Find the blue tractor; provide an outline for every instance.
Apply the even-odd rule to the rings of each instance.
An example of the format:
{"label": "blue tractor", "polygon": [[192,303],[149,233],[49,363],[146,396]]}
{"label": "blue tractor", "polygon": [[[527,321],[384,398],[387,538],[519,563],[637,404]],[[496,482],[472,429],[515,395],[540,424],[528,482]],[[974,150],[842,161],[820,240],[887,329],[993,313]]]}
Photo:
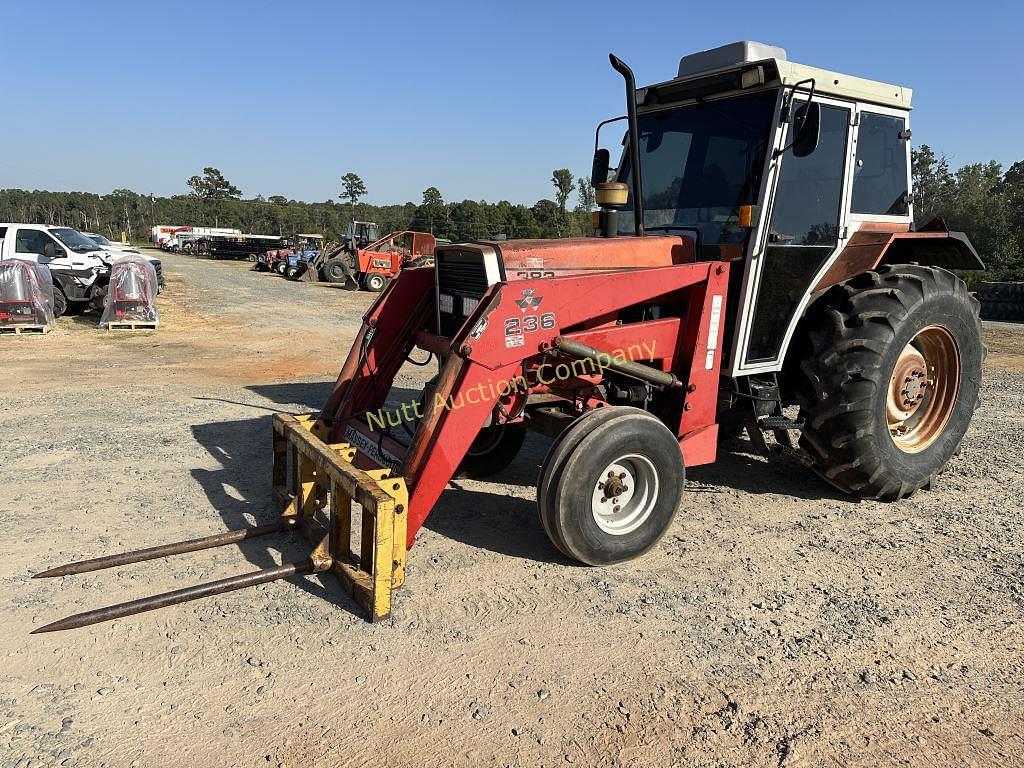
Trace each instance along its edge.
{"label": "blue tractor", "polygon": [[306,272],[311,263],[315,263],[322,255],[324,251],[324,236],[320,234],[297,234],[295,250],[285,258],[283,273],[286,278],[293,280],[299,279],[302,273]]}

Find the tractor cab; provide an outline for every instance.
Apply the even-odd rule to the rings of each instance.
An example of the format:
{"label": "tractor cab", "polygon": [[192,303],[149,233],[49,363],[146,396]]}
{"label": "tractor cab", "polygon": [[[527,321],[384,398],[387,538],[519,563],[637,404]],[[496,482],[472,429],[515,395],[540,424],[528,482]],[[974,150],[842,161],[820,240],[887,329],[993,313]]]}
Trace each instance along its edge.
{"label": "tractor cab", "polygon": [[784,49],[753,42],[742,42],[682,57],[676,78],[635,90],[636,146],[627,139],[617,168],[608,169],[609,152],[596,146],[594,180],[599,200],[634,184],[643,190],[640,206],[630,192],[622,205],[612,201],[599,216],[598,229],[604,235],[679,234],[691,240],[696,259],[733,261],[726,339],[731,374],[778,370],[797,323],[813,294],[846,276],[828,273],[843,249],[877,238],[876,232],[909,233],[913,219],[910,171],[910,89],[789,62]]}
{"label": "tractor cab", "polygon": [[378,223],[359,221],[353,221],[349,223],[342,242],[350,243],[352,248],[364,248],[375,241],[379,238],[379,227]]}

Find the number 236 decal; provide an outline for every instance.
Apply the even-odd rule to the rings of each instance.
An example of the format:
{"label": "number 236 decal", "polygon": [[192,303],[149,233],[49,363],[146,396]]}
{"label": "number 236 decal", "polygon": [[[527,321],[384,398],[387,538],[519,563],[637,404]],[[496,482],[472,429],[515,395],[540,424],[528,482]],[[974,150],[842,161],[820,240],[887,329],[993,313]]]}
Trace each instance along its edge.
{"label": "number 236 decal", "polygon": [[527,315],[520,317],[511,317],[505,320],[505,336],[514,336],[522,334],[535,332],[540,329],[547,330],[553,329],[556,324],[556,318],[554,313],[549,312],[538,315]]}

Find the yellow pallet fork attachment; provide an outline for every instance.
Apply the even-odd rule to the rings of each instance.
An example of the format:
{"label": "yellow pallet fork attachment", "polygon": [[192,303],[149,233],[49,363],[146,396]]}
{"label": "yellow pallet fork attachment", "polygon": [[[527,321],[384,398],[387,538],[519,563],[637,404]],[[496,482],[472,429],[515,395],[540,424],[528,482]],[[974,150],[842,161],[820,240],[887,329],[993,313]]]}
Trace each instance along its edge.
{"label": "yellow pallet fork attachment", "polygon": [[[36,574],[35,578],[69,576],[234,543],[282,531],[299,529],[314,549],[306,559],[76,614],[32,630],[33,634],[81,627],[297,575],[333,571],[347,591],[364,610],[369,621],[375,622],[390,616],[392,590],[403,584],[405,575],[408,491],[403,477],[393,477],[390,469],[363,470],[352,464],[357,449],[347,444],[329,444],[324,441],[326,431],[313,415],[296,416],[278,413],[273,417],[273,491],[282,516],[276,522],[144,549],[74,562]],[[353,545],[353,533],[359,540]]]}
{"label": "yellow pallet fork attachment", "polygon": [[[295,417],[279,413],[274,416],[273,472],[274,496],[283,515],[294,515],[314,549],[312,560],[330,563],[329,567],[338,576],[346,590],[366,612],[370,622],[389,616],[391,604],[391,590],[402,585],[405,577],[408,492],[403,477],[393,477],[390,469],[362,470],[351,464],[357,449],[345,443],[329,444],[323,441],[326,431],[313,415]],[[353,501],[360,506],[358,544],[353,547],[354,517]],[[327,515],[326,525],[316,518],[321,510]]]}

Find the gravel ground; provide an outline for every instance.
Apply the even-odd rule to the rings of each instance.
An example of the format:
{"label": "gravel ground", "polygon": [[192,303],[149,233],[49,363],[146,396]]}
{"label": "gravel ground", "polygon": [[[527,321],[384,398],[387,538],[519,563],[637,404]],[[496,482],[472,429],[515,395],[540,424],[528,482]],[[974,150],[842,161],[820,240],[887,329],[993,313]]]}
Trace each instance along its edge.
{"label": "gravel ground", "polygon": [[[534,484],[548,441],[531,435],[519,461],[496,482],[452,481],[409,556],[409,574],[389,622],[367,625],[330,576],[285,581],[71,632],[29,636],[30,629],[69,613],[260,567],[298,554],[295,543],[275,538],[78,577],[35,581],[31,573],[65,562],[271,520],[269,414],[315,410],[325,398],[372,295],[247,272],[247,265],[164,256],[169,288],[159,301],[163,326],[155,333],[108,333],[93,329],[94,318],[67,318],[47,337],[0,338],[0,488],[0,583],[6,598],[0,605],[0,766],[56,766],[620,765],[745,766],[1024,766],[1023,546],[1024,332],[1020,326],[988,324],[984,400],[960,453],[931,490],[897,503],[858,502],[841,496],[791,459],[760,457],[745,440],[724,445],[718,464],[691,471],[683,509],[659,546],[642,560],[603,570],[569,564],[549,545],[535,516]],[[401,378],[402,388],[416,390],[422,371]]]}

